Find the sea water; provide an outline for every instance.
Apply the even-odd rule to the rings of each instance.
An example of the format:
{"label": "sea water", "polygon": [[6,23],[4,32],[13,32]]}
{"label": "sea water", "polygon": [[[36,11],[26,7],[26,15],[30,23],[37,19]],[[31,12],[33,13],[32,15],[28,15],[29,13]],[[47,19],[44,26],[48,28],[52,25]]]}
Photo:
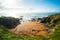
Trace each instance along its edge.
{"label": "sea water", "polygon": [[20,16],[18,17],[23,16],[23,20],[32,20],[30,19],[36,17],[37,18],[41,18],[46,17],[53,14],[56,14],[52,12],[49,13],[29,13],[21,14],[17,15]]}

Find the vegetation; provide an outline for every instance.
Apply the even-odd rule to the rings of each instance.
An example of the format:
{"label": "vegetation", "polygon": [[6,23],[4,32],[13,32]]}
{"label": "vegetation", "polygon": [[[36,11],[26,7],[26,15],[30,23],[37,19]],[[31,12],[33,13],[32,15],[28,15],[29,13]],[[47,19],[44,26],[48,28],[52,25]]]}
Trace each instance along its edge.
{"label": "vegetation", "polygon": [[[60,40],[60,13],[52,15],[51,15],[47,17],[44,18],[44,23],[48,24],[50,27],[50,29],[55,29],[55,31],[51,34],[48,35],[48,37],[44,37],[34,36],[18,36],[8,31],[9,28],[10,29],[15,27],[15,26],[19,24],[19,19],[11,17],[0,17],[0,40]],[[13,27],[12,28],[12,26],[13,26]],[[8,28],[8,29],[7,29],[7,28]]]}
{"label": "vegetation", "polygon": [[10,17],[6,17],[2,16],[1,18],[0,16],[0,24],[4,25],[6,28],[10,29],[15,28],[19,23],[20,25],[19,19],[17,18]]}
{"label": "vegetation", "polygon": [[[45,22],[50,26],[50,29],[54,29],[56,30],[52,33],[53,34],[48,35],[48,38],[52,40],[60,40],[60,13],[56,13],[58,14],[51,15],[45,18]],[[54,30],[50,30],[52,31]]]}
{"label": "vegetation", "polygon": [[3,25],[0,25],[0,40],[43,40],[43,38],[42,37],[38,37],[36,36],[37,37],[29,36],[18,36],[9,32],[6,28],[5,29]]}

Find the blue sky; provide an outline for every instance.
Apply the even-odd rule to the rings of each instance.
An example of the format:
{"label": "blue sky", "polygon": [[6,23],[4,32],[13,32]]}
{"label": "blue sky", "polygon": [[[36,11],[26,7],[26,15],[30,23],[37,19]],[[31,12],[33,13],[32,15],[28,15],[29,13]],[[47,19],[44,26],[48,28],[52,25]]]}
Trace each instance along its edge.
{"label": "blue sky", "polygon": [[20,14],[31,13],[39,13],[43,12],[41,13],[50,12],[60,12],[60,0],[0,0],[2,3],[3,8],[4,6],[4,10],[2,10],[1,9],[0,14],[4,13],[4,15],[9,16],[15,16],[19,14],[22,15]]}
{"label": "blue sky", "polygon": [[[23,3],[26,6],[28,7],[36,8],[39,11],[39,10],[42,10],[42,12],[45,12],[46,11],[47,12],[51,11],[52,13],[53,11],[56,12],[56,11],[60,11],[60,0],[24,0]],[[43,10],[42,9],[43,9]]]}

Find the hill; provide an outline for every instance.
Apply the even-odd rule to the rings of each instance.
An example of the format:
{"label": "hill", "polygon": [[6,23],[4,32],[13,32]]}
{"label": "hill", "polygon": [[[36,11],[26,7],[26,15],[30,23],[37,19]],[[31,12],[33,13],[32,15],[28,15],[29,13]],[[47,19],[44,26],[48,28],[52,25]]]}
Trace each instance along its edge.
{"label": "hill", "polygon": [[[11,23],[11,26],[12,28],[9,28],[9,26],[10,24],[7,25],[8,22],[6,21],[6,19],[3,18],[1,21],[1,17],[0,17],[0,40],[59,40],[60,39],[60,13],[57,14],[50,15],[48,17],[45,17],[41,19],[45,19],[41,22],[42,24],[49,25],[47,27],[49,27],[49,30],[48,30],[48,36],[47,37],[41,37],[41,36],[33,36],[31,35],[31,36],[27,36],[26,34],[25,36],[18,36],[18,35],[14,34],[9,31],[8,31],[8,29],[12,29],[12,28],[15,28],[18,25],[19,26],[20,23],[19,22],[17,22],[17,20],[16,21],[14,21],[15,19],[14,20],[11,20],[11,18],[7,18],[10,19],[8,20],[9,21],[9,23]],[[16,26],[12,27],[13,25],[12,24],[13,24],[17,22],[18,24]],[[6,27],[5,24],[8,26]],[[25,23],[23,23],[25,25]],[[2,20],[4,20],[2,21]],[[39,25],[41,25],[39,24]],[[12,19],[13,19],[13,18]],[[9,20],[10,20],[10,21]],[[12,22],[13,21],[13,22]],[[3,22],[3,23],[2,22]],[[29,23],[28,23],[29,24]]]}

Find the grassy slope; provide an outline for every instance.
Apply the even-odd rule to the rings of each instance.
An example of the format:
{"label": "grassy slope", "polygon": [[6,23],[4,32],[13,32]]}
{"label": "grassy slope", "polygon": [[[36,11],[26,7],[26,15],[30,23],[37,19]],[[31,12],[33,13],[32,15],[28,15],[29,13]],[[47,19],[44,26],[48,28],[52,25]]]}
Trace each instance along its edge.
{"label": "grassy slope", "polygon": [[34,36],[36,37],[30,36],[15,36],[17,35],[10,33],[11,32],[7,31],[7,29],[5,29],[3,25],[0,25],[0,40],[43,40],[43,38],[41,37]]}
{"label": "grassy slope", "polygon": [[59,20],[56,22],[58,26],[57,25],[58,29],[56,29],[54,33],[50,35],[49,35],[51,39],[56,40],[60,40],[60,20]]}
{"label": "grassy slope", "polygon": [[[51,26],[53,29],[54,27],[55,29],[54,33],[50,35],[49,34],[49,39],[56,40],[60,40],[60,13],[58,14],[57,14],[49,16],[50,17],[50,22],[48,23],[52,25]],[[54,21],[51,22],[52,19]],[[54,18],[54,16],[55,16],[55,17]],[[55,27],[56,27],[57,28],[55,28]]]}
{"label": "grassy slope", "polygon": [[[56,21],[56,25],[58,25],[58,29],[56,29],[56,31],[52,34],[47,37],[49,38],[38,37],[34,36],[36,37],[30,36],[17,36],[7,31],[7,29],[5,29],[3,25],[0,25],[0,40],[51,40],[49,39],[55,40],[59,40],[60,38],[60,20],[55,19],[58,21]],[[51,21],[53,19],[49,20]],[[50,16],[51,17],[52,19],[52,16]],[[57,15],[58,15],[58,14],[57,13]],[[52,23],[50,23],[50,24],[51,24]],[[52,25],[52,27],[53,27],[53,26]]]}

